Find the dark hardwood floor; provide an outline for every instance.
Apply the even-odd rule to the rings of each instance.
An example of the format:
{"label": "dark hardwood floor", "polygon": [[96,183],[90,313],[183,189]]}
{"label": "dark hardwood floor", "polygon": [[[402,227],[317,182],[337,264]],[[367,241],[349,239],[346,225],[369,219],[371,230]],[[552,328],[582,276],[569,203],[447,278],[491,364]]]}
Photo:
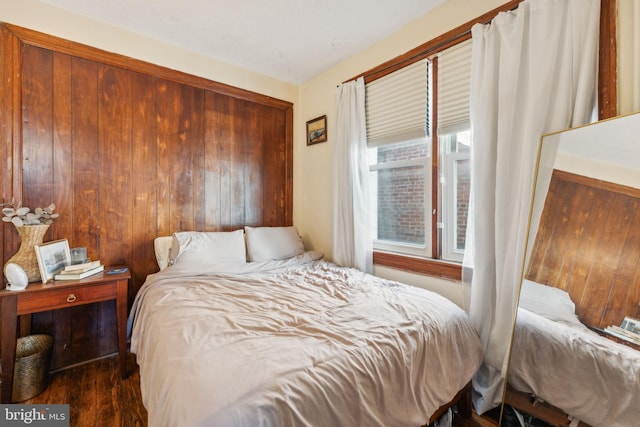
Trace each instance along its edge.
{"label": "dark hardwood floor", "polygon": [[474,410],[471,419],[467,420],[461,418],[457,416],[454,417],[452,425],[454,427],[497,427],[499,423],[492,418],[493,414],[482,416],[477,415]]}
{"label": "dark hardwood floor", "polygon": [[[39,395],[22,403],[40,404],[49,403],[64,403],[70,405],[70,427],[133,427],[148,426],[147,413],[142,403],[139,382],[139,371],[133,354],[128,354],[128,379],[122,380],[119,375],[119,368],[117,355],[91,362],[58,372],[51,375],[49,386]],[[464,420],[458,417],[454,418],[453,427],[494,427],[499,425],[488,417],[481,417],[474,413],[472,419]]]}
{"label": "dark hardwood floor", "polygon": [[138,367],[135,361],[135,355],[129,353],[128,364],[129,377],[123,381],[120,377],[118,359],[117,355],[91,362],[58,372],[51,375],[49,387],[39,395],[22,403],[40,404],[45,403],[54,403],[69,404],[71,427],[112,427],[121,426],[125,427],[142,426],[147,426],[147,413],[141,399]]}

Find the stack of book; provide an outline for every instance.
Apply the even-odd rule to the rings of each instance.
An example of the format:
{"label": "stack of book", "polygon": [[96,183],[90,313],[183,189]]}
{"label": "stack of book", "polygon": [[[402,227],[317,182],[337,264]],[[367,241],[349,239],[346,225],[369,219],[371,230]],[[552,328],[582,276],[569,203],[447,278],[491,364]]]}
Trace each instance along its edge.
{"label": "stack of book", "polygon": [[629,317],[625,317],[623,321],[620,326],[609,326],[605,328],[605,332],[611,335],[615,336],[619,338],[633,343],[640,346],[640,320]]}
{"label": "stack of book", "polygon": [[100,272],[104,270],[104,265],[101,264],[99,260],[91,261],[79,264],[65,266],[64,269],[55,275],[55,280],[78,280],[95,274]]}

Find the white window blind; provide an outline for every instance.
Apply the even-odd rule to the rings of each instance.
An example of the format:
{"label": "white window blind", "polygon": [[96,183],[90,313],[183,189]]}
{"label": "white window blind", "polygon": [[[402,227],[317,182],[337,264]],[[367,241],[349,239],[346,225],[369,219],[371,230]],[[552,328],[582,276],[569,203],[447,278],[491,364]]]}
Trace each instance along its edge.
{"label": "white window blind", "polygon": [[470,128],[469,100],[470,96],[471,62],[471,38],[439,53],[438,60],[438,134],[443,135],[457,132]]}
{"label": "white window blind", "polygon": [[366,85],[366,106],[367,140],[369,148],[394,143],[428,137],[429,128],[428,121],[428,79],[429,65],[426,59],[410,65],[372,82]]}

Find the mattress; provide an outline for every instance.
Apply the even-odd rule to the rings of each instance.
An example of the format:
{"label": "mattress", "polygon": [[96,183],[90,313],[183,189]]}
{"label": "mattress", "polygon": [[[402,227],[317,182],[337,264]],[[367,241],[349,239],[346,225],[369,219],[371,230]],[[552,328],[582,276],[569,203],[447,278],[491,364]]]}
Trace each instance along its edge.
{"label": "mattress", "polygon": [[459,307],[440,295],[418,288],[382,279],[324,261],[319,254],[308,252],[286,260],[219,266],[174,265],[148,277],[135,299],[130,318],[131,348],[139,364],[143,402],[149,413],[149,426],[214,426],[218,427],[261,426],[416,426],[425,424],[431,414],[454,397],[470,380],[482,361],[481,343],[467,316]]}
{"label": "mattress", "polygon": [[637,425],[640,415],[640,352],[602,336],[582,325],[553,321],[525,309],[519,308],[512,347],[508,378],[509,384],[518,391],[530,393],[562,410],[572,417],[595,427],[625,427]]}

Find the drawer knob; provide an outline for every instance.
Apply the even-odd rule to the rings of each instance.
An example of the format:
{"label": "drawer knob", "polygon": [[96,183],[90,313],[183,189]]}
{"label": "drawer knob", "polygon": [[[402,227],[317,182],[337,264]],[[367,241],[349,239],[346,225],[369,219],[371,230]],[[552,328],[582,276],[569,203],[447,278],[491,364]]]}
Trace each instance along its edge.
{"label": "drawer knob", "polygon": [[72,293],[73,294],[69,294],[66,300],[67,302],[71,303],[76,301],[77,297]]}

